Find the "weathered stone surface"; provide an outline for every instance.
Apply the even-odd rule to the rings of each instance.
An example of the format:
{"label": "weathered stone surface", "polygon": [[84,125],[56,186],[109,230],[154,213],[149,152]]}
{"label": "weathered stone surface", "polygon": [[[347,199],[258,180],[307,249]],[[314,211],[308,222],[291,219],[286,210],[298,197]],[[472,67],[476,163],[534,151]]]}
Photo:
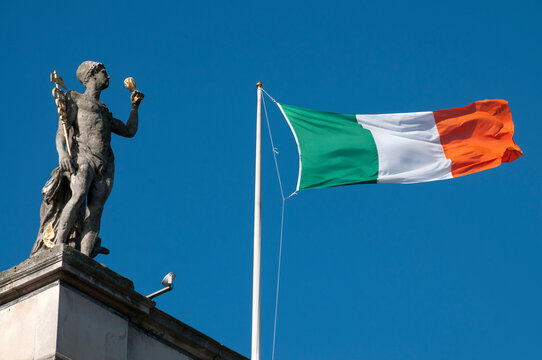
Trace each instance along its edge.
{"label": "weathered stone surface", "polygon": [[242,360],[247,359],[178,320],[155,308],[155,303],[135,291],[132,282],[69,246],[61,245],[43,251],[18,265],[0,274],[0,359],[136,359],[155,358],[177,360],[191,359]]}
{"label": "weathered stone surface", "polygon": [[27,298],[23,298],[7,307],[0,307],[0,359],[21,360],[31,359],[50,358],[56,354],[56,348],[57,334],[56,327],[58,315],[58,305],[59,286],[47,286],[38,294]]}
{"label": "weathered stone surface", "polygon": [[138,129],[138,108],[144,96],[141,92],[135,89],[135,81],[131,97],[131,111],[126,123],[114,117],[105,104],[99,101],[101,92],[109,87],[109,77],[103,64],[95,61],[85,61],[78,68],[76,73],[78,80],[87,88],[83,94],[70,90],[63,96],[58,95],[62,90],[58,88],[58,84],[64,86],[63,80],[54,72],[50,80],[57,83],[54,94],[59,111],[59,125],[56,137],[56,146],[59,157],[59,167],[53,170],[51,177],[42,190],[44,197],[40,210],[40,226],[31,256],[55,244],[69,244],[90,257],[94,257],[100,254],[108,254],[109,250],[103,247],[99,235],[102,212],[106,201],[112,189],[114,181],[114,156],[110,145],[112,134],[127,137],[135,136]]}

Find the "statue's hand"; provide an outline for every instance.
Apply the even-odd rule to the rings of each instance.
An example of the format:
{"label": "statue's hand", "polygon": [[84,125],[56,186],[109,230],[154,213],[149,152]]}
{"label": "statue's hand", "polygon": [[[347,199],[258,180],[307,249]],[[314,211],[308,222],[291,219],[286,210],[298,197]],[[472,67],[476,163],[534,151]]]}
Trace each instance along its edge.
{"label": "statue's hand", "polygon": [[63,153],[59,155],[59,163],[61,170],[65,171],[69,171],[72,175],[74,173],[73,160],[69,156],[67,153]]}
{"label": "statue's hand", "polygon": [[143,98],[144,98],[144,94],[138,90],[134,90],[131,95],[131,102],[136,105],[139,105]]}

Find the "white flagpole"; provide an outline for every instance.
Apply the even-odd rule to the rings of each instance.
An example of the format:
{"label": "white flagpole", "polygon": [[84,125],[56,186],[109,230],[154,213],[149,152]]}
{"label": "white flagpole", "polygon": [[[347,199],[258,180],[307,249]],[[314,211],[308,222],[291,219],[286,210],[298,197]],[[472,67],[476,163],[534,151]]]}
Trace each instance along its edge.
{"label": "white flagpole", "polygon": [[254,232],[253,273],[253,292],[252,315],[252,335],[251,360],[260,360],[260,296],[260,273],[261,245],[261,110],[262,90],[263,84],[260,80],[257,84],[257,114],[256,139],[255,183]]}

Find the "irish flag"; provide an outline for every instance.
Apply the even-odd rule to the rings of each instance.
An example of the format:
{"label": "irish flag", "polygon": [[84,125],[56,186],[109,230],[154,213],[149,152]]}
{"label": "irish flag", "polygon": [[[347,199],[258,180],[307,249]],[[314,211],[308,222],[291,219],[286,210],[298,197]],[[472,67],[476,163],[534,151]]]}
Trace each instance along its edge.
{"label": "irish flag", "polygon": [[370,115],[357,115],[333,113],[306,109],[282,104],[278,105],[289,124],[298,145],[299,157],[299,173],[297,190],[367,183],[413,183],[454,178],[499,166],[503,162],[510,162],[522,156],[522,152],[513,140],[514,127],[507,101],[502,100],[485,100],[475,102],[465,107],[435,111]]}

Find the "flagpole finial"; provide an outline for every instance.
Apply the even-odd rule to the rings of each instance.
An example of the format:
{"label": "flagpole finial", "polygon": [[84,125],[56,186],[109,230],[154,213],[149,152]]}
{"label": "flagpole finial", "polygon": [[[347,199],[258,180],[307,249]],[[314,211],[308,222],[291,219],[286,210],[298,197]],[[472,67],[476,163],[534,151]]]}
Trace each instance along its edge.
{"label": "flagpole finial", "polygon": [[259,81],[258,81],[256,85],[258,88],[262,88],[263,86],[263,82]]}

